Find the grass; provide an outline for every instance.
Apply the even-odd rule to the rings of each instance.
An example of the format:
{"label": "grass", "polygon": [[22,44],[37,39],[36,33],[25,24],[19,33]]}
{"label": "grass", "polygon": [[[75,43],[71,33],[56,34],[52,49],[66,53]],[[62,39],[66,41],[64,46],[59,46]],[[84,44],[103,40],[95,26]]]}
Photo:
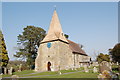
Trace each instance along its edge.
{"label": "grass", "polygon": [[[35,72],[32,70],[23,70],[25,71],[18,72],[14,72],[13,75],[22,75],[33,73]],[[2,75],[2,77],[11,77],[12,75],[7,75],[9,74],[5,75]]]}
{"label": "grass", "polygon": [[19,75],[24,74],[22,75],[27,74],[34,73],[34,71],[32,70],[23,70],[25,71],[18,72],[14,72],[15,75]]}
{"label": "grass", "polygon": [[[97,75],[100,73],[93,73],[92,68],[94,67],[90,67],[89,70],[90,68],[89,73],[81,72],[85,69],[82,67],[80,68],[79,68],[75,70],[70,70],[72,69],[66,70],[62,70],[60,71],[62,74],[60,76],[59,71],[50,72],[49,71],[45,72],[40,72],[42,73],[35,72],[32,70],[25,70],[21,72],[15,72],[14,75],[18,75],[20,77],[26,77],[41,78],[97,78]],[[10,77],[13,75],[4,75],[1,77]],[[115,69],[119,66],[113,65],[115,66],[112,66],[113,69]],[[118,72],[114,70],[112,70],[115,72]]]}
{"label": "grass", "polygon": [[[14,75],[18,75],[20,77],[27,77],[31,76],[29,77],[33,76],[35,78],[96,78],[98,73],[96,74],[97,73],[92,73],[92,71],[88,72],[90,73],[79,72],[77,71],[83,70],[82,67],[81,69],[73,70],[61,70],[61,74],[62,72],[61,76],[58,71],[51,72],[47,71],[49,72],[43,72],[39,73],[35,72],[32,70],[25,70],[21,72],[15,72]],[[4,75],[1,77],[10,77],[13,75]]]}
{"label": "grass", "polygon": [[97,74],[95,73],[89,73],[79,72],[75,72],[77,73],[65,74],[52,76],[49,76],[45,77],[47,76],[39,77],[37,78],[97,78],[98,72]]}
{"label": "grass", "polygon": [[43,72],[39,73],[32,74],[24,75],[18,75],[21,77],[25,77],[32,76],[36,76],[49,75],[54,75],[58,73],[59,72]]}

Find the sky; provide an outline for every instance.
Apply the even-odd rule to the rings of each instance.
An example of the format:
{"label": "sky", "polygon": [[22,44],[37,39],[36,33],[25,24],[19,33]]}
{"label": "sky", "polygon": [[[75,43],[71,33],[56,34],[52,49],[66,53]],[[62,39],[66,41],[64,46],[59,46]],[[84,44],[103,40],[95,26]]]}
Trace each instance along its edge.
{"label": "sky", "polygon": [[62,27],[64,33],[69,35],[69,39],[84,46],[83,48],[87,54],[93,58],[94,59],[95,54],[102,53],[107,54],[109,48],[113,48],[114,46],[118,41],[118,3],[116,2],[3,2],[2,5],[2,28],[6,44],[8,52],[8,56],[10,57],[10,60],[18,60],[12,55],[16,53],[17,41],[17,36],[23,32],[23,28],[30,25],[43,28],[44,30],[48,31],[49,26],[53,13],[54,9],[54,5],[58,6],[56,7],[57,11]]}

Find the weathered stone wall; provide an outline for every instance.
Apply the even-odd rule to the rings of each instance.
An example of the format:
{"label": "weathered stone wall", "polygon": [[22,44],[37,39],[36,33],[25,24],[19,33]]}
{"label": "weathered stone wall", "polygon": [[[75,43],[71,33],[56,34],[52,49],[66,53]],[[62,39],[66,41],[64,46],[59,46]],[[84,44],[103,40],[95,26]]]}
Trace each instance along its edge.
{"label": "weathered stone wall", "polygon": [[75,64],[74,62],[75,68],[83,67],[84,65],[88,65],[89,67],[89,63],[88,62],[90,61],[90,57],[88,56],[83,55],[79,54],[75,53],[77,54],[74,54],[74,56],[75,62],[74,60]]}
{"label": "weathered stone wall", "polygon": [[53,41],[55,42],[49,42],[51,43],[51,47],[49,48],[47,47],[47,43],[45,43],[41,44],[38,51],[38,55],[35,61],[35,70],[38,71],[42,72],[43,71],[47,71],[47,63],[50,62],[51,64],[51,68],[55,71],[56,71],[69,68],[71,67],[71,64],[73,64],[72,53],[72,51],[70,49],[68,44],[58,41]]}
{"label": "weathered stone wall", "polygon": [[59,53],[60,57],[59,55],[60,61],[60,68],[61,70],[66,69],[70,69],[73,65],[74,63],[73,54],[68,44],[61,42],[57,43],[59,44]]}
{"label": "weathered stone wall", "polygon": [[65,43],[60,41],[55,41],[53,42],[49,42],[51,43],[51,47],[49,48],[47,47],[47,43],[45,43],[41,44],[38,50],[38,55],[35,61],[35,71],[43,72],[44,71],[48,71],[48,67],[46,66],[48,66],[48,62],[52,63],[51,64],[51,69],[54,71],[62,70],[64,69],[77,68],[81,67],[80,64],[80,62],[83,62],[89,59],[89,56],[79,55],[81,54],[76,54],[72,53],[72,52],[68,44]]}

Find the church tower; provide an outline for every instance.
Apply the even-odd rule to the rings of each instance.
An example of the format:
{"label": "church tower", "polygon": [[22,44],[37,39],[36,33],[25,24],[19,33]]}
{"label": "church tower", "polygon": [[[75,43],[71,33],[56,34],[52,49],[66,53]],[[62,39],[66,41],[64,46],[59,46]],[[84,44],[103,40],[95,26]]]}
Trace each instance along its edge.
{"label": "church tower", "polygon": [[73,66],[74,59],[73,58],[71,49],[69,47],[69,43],[67,39],[66,39],[62,30],[62,29],[57,13],[55,9],[50,23],[50,24],[48,32],[44,39],[42,40],[38,50],[38,53],[37,57],[35,61],[35,71],[43,72],[44,71],[56,71],[65,69],[69,69],[72,65]]}

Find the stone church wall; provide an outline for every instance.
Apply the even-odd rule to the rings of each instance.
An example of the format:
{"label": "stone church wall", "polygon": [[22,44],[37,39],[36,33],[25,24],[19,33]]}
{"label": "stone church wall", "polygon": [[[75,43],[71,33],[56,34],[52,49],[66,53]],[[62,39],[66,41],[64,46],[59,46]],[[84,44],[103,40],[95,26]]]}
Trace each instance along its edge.
{"label": "stone church wall", "polygon": [[60,61],[60,68],[61,70],[65,69],[69,69],[72,68],[74,63],[73,54],[70,48],[69,49],[69,45],[65,43],[61,42],[59,42],[59,53],[60,57],[59,55]]}
{"label": "stone church wall", "polygon": [[52,71],[65,70],[63,69],[77,68],[82,67],[83,64],[86,64],[84,63],[80,64],[80,62],[85,62],[88,58],[89,60],[89,56],[79,55],[81,54],[76,54],[72,53],[72,52],[68,44],[65,43],[60,41],[55,41],[53,42],[49,42],[51,43],[51,47],[49,48],[47,47],[47,43],[45,43],[41,44],[38,50],[38,55],[35,61],[35,71],[43,72],[44,71],[48,71],[48,61],[49,63],[50,61],[51,65],[50,67]]}
{"label": "stone church wall", "polygon": [[51,47],[49,48],[47,47],[47,43],[45,43],[41,44],[38,51],[38,55],[35,62],[35,70],[38,71],[42,72],[44,71],[48,71],[48,67],[47,69],[48,64],[46,63],[50,62],[51,64],[51,69],[54,71],[56,71],[70,68],[73,64],[73,60],[72,51],[70,49],[68,44],[58,41],[53,41],[55,42],[49,42],[51,43]]}
{"label": "stone church wall", "polygon": [[47,43],[45,43],[41,44],[38,51],[38,55],[35,62],[35,70],[38,71],[43,72],[44,71],[48,71],[47,65],[48,67],[48,62],[52,63],[51,64],[51,69],[52,67],[55,71],[58,64],[59,66],[59,60],[58,55],[59,57],[58,50],[58,42],[56,41],[54,42],[49,42],[51,43],[51,47],[49,48],[47,47]]}

